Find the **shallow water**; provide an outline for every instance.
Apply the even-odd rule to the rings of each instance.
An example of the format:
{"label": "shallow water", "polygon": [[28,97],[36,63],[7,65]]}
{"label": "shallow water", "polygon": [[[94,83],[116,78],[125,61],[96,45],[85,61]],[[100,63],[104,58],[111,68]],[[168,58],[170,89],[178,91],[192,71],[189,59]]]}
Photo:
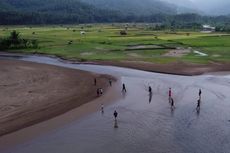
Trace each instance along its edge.
{"label": "shallow water", "polygon": [[[38,62],[79,69],[93,72],[109,74],[119,76],[126,85],[127,89],[127,93],[122,95],[124,97],[106,108],[104,114],[101,114],[100,110],[77,121],[67,124],[60,128],[38,137],[32,140],[11,148],[6,151],[0,151],[2,153],[130,153],[139,153],[143,152],[148,153],[221,153],[228,153],[230,149],[230,93],[230,77],[227,75],[219,76],[209,75],[195,76],[191,77],[153,73],[130,69],[110,66],[84,65],[74,64],[54,58],[43,57],[39,56],[24,56],[17,58],[21,60]],[[172,110],[169,103],[167,94],[169,87],[172,87],[172,95],[174,99],[176,108]],[[202,91],[202,99],[200,111],[195,110],[198,97],[198,92],[201,87]],[[113,111],[116,109],[118,113],[118,128],[114,128]],[[152,86],[153,92],[152,98],[148,96],[148,85]]]}

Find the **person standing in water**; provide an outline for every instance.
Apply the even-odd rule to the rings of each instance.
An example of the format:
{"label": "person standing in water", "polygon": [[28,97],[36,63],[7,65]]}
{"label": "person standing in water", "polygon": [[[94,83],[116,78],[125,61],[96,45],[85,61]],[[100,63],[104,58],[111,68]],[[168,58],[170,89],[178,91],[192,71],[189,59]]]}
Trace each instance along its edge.
{"label": "person standing in water", "polygon": [[175,108],[174,103],[174,101],[172,97],[171,99],[171,108]]}
{"label": "person standing in water", "polygon": [[115,120],[114,123],[114,128],[118,128],[118,124],[117,119],[118,114],[116,110],[115,110],[113,115],[114,115]]}
{"label": "person standing in water", "polygon": [[152,89],[150,85],[149,88],[149,94],[152,94]]}
{"label": "person standing in water", "polygon": [[172,97],[171,99],[172,95],[172,92],[170,87],[168,93],[169,98],[169,102],[170,104]]}
{"label": "person standing in water", "polygon": [[114,114],[115,121],[117,118],[118,114],[116,110],[115,109],[113,116]]}
{"label": "person standing in water", "polygon": [[125,84],[123,82],[122,88],[122,92],[127,92]]}
{"label": "person standing in water", "polygon": [[199,90],[199,98],[201,101],[201,96],[202,92],[200,88]]}
{"label": "person standing in water", "polygon": [[197,104],[197,109],[200,109],[200,105],[201,101],[202,100],[198,99]]}
{"label": "person standing in water", "polygon": [[105,105],[101,104],[101,112],[103,115],[104,111],[104,106]]}

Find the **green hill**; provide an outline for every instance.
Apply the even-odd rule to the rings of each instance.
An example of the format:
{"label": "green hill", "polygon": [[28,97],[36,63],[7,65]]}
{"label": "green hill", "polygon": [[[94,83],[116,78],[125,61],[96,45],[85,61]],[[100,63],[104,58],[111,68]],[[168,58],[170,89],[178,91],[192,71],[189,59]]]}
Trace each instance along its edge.
{"label": "green hill", "polygon": [[125,14],[143,15],[162,14],[175,14],[176,12],[176,10],[175,5],[171,5],[168,3],[158,0],[81,0],[81,1],[92,5],[98,8],[103,8],[111,10],[119,11]]}
{"label": "green hill", "polygon": [[0,0],[0,15],[1,17],[0,24],[43,24],[49,23],[53,24],[60,23],[75,23],[96,22],[105,22],[112,21],[119,16],[117,12],[101,9],[95,7],[81,2],[77,0],[34,0]]}

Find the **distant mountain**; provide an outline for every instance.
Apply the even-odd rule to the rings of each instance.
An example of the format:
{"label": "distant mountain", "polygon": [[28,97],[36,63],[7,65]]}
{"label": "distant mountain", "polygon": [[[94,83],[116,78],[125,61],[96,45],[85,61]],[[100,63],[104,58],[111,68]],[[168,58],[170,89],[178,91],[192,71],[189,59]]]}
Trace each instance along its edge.
{"label": "distant mountain", "polygon": [[[190,22],[188,23],[196,22],[200,22],[203,18],[200,16],[195,15],[198,11],[197,6],[193,4],[190,0],[146,0],[0,0],[0,25],[5,24],[63,24],[84,23],[107,22],[156,22],[167,23],[167,25],[170,25],[172,21],[176,21],[177,23]],[[228,11],[227,3],[226,1],[226,6],[221,6],[222,8],[227,7],[221,11]],[[188,12],[192,14],[178,15],[178,13],[188,13]]]}
{"label": "distant mountain", "polygon": [[160,0],[80,0],[83,2],[94,6],[98,8],[108,9],[110,10],[119,11],[125,14],[143,15],[162,14],[174,14],[178,13],[176,11],[175,5],[172,5],[168,3],[164,2]]}
{"label": "distant mountain", "polygon": [[0,4],[0,10],[16,11],[25,12],[41,12],[39,13],[53,12],[57,13],[58,12],[78,13],[82,11],[88,12],[90,9],[95,9],[95,8],[86,4],[84,4],[77,0],[35,0],[1,0]]}
{"label": "distant mountain", "polygon": [[112,21],[120,15],[116,12],[102,9],[99,9],[93,6],[83,3],[78,0],[0,0],[0,14],[1,18],[0,20],[0,24],[35,24],[40,23],[38,24],[45,23],[43,24],[50,23],[74,23],[95,22],[105,22]]}

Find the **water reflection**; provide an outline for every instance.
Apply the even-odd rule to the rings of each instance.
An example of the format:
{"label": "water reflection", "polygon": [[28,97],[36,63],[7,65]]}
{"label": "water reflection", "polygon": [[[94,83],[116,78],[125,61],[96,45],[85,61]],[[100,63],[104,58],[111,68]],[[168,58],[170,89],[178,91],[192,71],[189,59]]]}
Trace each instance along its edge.
{"label": "water reflection", "polygon": [[114,121],[114,128],[118,128],[118,122],[116,118]]}
{"label": "water reflection", "polygon": [[149,94],[149,103],[153,102],[152,101],[152,97],[153,95],[151,91]]}

